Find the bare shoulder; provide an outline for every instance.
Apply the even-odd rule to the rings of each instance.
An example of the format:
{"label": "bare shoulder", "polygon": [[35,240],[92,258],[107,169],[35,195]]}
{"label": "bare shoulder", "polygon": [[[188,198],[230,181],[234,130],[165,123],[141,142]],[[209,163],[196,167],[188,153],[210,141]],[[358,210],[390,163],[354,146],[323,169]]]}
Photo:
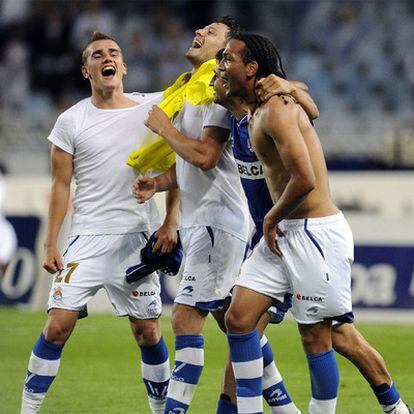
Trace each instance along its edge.
{"label": "bare shoulder", "polygon": [[263,106],[263,124],[266,129],[276,130],[284,128],[288,125],[292,125],[292,123],[299,123],[300,107],[293,98],[288,95],[276,95],[269,99]]}
{"label": "bare shoulder", "polygon": [[300,107],[300,106],[294,98],[289,95],[275,95],[270,98],[264,105],[267,109],[273,116],[277,116],[278,114],[282,116],[287,115],[291,113],[297,113]]}

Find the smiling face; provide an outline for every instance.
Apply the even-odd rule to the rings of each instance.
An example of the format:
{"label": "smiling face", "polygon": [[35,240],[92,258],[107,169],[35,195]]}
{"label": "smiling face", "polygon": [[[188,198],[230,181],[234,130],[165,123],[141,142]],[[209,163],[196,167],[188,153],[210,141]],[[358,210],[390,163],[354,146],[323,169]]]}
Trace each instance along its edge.
{"label": "smiling face", "polygon": [[224,86],[223,80],[217,64],[214,71],[214,75],[210,83],[210,86],[212,86],[214,90],[214,102],[223,106],[227,108],[229,103],[229,99],[227,96],[227,92]]}
{"label": "smiling face", "polygon": [[97,40],[90,43],[84,52],[84,65],[82,69],[83,76],[91,81],[92,90],[101,91],[108,91],[120,88],[122,89],[122,81],[123,77],[127,72],[120,47],[112,40],[105,39],[101,40]]}
{"label": "smiling face", "polygon": [[222,23],[213,23],[203,28],[196,30],[192,45],[188,50],[185,55],[196,69],[197,68],[210,59],[214,59],[218,51],[224,47],[226,43],[226,37],[229,30],[228,26]]}
{"label": "smiling face", "polygon": [[243,60],[245,44],[243,41],[235,39],[231,39],[227,44],[223,53],[223,56],[218,66],[223,82],[224,87],[226,90],[228,97],[238,96],[241,97],[245,96],[249,87],[249,81],[256,72],[250,63],[244,63]]}

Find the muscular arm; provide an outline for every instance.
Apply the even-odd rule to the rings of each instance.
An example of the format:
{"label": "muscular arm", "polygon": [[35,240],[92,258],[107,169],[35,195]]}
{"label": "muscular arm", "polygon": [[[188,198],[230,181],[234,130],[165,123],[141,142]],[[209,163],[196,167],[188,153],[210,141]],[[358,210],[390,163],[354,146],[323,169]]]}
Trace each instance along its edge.
{"label": "muscular arm", "polygon": [[290,176],[288,183],[278,200],[266,216],[265,220],[269,226],[275,225],[295,210],[302,202],[308,193],[314,188],[315,182],[315,176],[307,147],[299,127],[299,108],[292,102],[285,103],[280,98],[276,97],[271,99],[268,104],[268,112],[265,117],[264,128],[264,132],[273,139],[282,162],[286,170]]}
{"label": "muscular arm", "polygon": [[47,229],[47,235],[45,243],[45,253],[44,268],[50,272],[53,273],[62,268],[63,266],[60,254],[57,248],[57,237],[64,219],[67,211],[70,193],[70,187],[73,170],[73,157],[72,155],[53,145],[51,152],[52,176],[51,198],[49,204],[48,224]]}
{"label": "muscular arm", "polygon": [[203,128],[200,141],[186,136],[177,130],[162,110],[155,106],[150,112],[146,124],[151,130],[164,137],[168,142],[172,148],[177,154],[188,162],[204,170],[208,170],[215,167],[221,155],[229,136],[229,130],[215,126],[207,126]]}
{"label": "muscular arm", "polygon": [[319,117],[319,111],[315,103],[308,92],[309,90],[308,86],[304,83],[300,81],[283,79],[273,74],[257,81],[257,84],[259,97],[264,101],[269,100],[272,96],[280,94],[287,94],[293,96],[305,111],[310,119],[313,120]]}

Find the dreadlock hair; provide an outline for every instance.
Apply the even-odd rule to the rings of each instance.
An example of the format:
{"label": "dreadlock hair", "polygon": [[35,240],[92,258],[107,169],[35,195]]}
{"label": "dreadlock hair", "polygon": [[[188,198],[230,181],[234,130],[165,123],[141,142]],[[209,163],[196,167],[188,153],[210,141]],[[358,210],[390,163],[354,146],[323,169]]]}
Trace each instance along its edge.
{"label": "dreadlock hair", "polygon": [[285,72],[282,65],[281,58],[276,48],[270,40],[265,37],[258,34],[247,32],[240,32],[235,34],[230,38],[242,41],[245,43],[242,59],[244,63],[248,63],[254,61],[258,62],[258,70],[256,74],[256,78],[259,79],[263,77],[266,77],[271,74],[274,74],[282,78],[287,79]]}
{"label": "dreadlock hair", "polygon": [[242,30],[241,27],[236,20],[236,19],[231,16],[227,15],[224,16],[220,17],[221,18],[216,21],[216,23],[221,23],[225,25],[229,28],[229,33],[226,37],[231,38]]}
{"label": "dreadlock hair", "polygon": [[103,40],[110,40],[116,42],[113,38],[103,33],[98,31],[94,31],[87,43],[82,53],[82,63],[85,64],[88,57],[88,53],[87,48],[88,50],[89,45],[96,41]]}

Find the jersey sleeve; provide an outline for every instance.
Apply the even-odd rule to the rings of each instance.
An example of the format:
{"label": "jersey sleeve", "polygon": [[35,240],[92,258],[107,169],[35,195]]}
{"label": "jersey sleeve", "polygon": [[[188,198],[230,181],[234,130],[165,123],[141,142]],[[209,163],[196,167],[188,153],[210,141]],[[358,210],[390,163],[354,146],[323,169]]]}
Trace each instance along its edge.
{"label": "jersey sleeve", "polygon": [[209,104],[206,110],[203,121],[203,128],[209,126],[215,126],[230,130],[230,114],[228,110],[221,106],[217,104]]}
{"label": "jersey sleeve", "polygon": [[47,139],[52,143],[61,149],[73,155],[75,151],[75,145],[74,141],[75,133],[75,129],[74,122],[71,116],[67,112],[63,112],[58,118],[50,134]]}

